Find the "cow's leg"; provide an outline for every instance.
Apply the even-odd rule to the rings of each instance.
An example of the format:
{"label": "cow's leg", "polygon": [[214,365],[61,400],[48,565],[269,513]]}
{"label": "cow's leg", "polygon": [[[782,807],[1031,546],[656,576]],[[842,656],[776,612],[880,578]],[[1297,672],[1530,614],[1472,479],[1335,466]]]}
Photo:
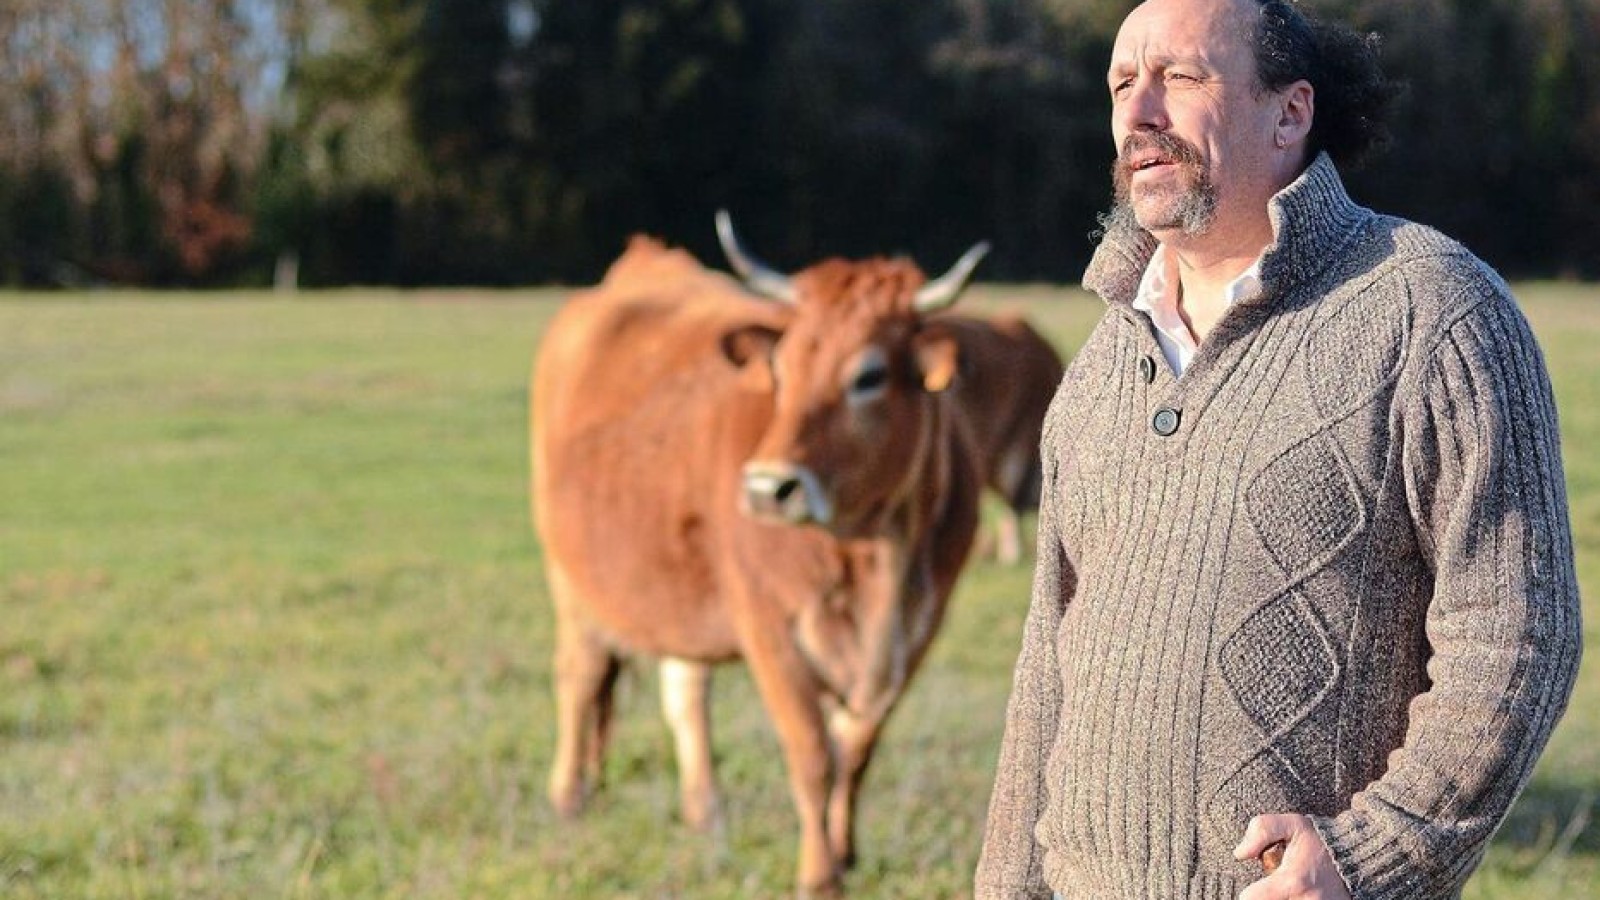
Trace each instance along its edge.
{"label": "cow's leg", "polygon": [[611,735],[613,722],[615,687],[622,668],[617,656],[612,655],[610,665],[600,684],[595,700],[591,731],[585,742],[584,775],[589,788],[599,788],[603,783],[603,765]]}
{"label": "cow's leg", "polygon": [[720,824],[720,810],[714,778],[709,720],[709,690],[711,665],[675,658],[664,658],[660,664],[660,680],[662,709],[673,733],[678,767],[682,817],[689,826],[700,831],[715,830]]}
{"label": "cow's leg", "polygon": [[577,622],[558,616],[555,670],[558,733],[556,750],[549,777],[548,794],[551,803],[561,816],[572,816],[581,811],[588,787],[584,770],[586,764],[593,772],[598,769],[602,742],[610,728],[601,709],[606,701],[602,699],[615,679],[619,661],[594,635]]}
{"label": "cow's leg", "polygon": [[1001,510],[996,525],[996,534],[997,544],[996,555],[999,562],[1009,566],[1018,564],[1022,557],[1020,516],[1017,511],[1008,505]]}
{"label": "cow's leg", "polygon": [[799,816],[801,830],[797,879],[801,898],[828,898],[840,896],[839,871],[829,845],[826,829],[826,803],[831,773],[830,744],[820,705],[820,684],[815,680],[796,646],[783,635],[747,635],[746,658],[784,751],[792,796]]}
{"label": "cow's leg", "polygon": [[856,805],[862,781],[876,745],[883,721],[882,717],[866,717],[854,715],[840,704],[829,709],[827,722],[836,762],[835,778],[829,798],[828,829],[831,850],[843,868],[851,868],[855,862],[855,829]]}

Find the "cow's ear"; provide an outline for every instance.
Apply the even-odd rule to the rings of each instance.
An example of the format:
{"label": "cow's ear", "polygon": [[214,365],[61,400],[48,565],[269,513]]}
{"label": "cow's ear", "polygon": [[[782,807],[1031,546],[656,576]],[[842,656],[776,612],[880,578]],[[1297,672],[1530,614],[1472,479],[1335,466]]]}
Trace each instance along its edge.
{"label": "cow's ear", "polygon": [[723,333],[720,344],[723,355],[736,366],[743,368],[754,362],[765,364],[770,360],[774,348],[782,332],[769,326],[756,324],[745,326]]}
{"label": "cow's ear", "polygon": [[956,376],[960,361],[959,344],[954,335],[947,330],[936,326],[922,329],[914,340],[915,357],[924,388],[931,393],[941,392],[948,388]]}

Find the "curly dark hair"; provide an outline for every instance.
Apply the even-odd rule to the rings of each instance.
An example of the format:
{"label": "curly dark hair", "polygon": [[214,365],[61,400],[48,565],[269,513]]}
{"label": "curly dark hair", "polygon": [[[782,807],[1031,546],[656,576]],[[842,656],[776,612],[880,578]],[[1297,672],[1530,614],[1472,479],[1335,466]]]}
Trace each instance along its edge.
{"label": "curly dark hair", "polygon": [[1258,77],[1265,90],[1277,91],[1301,79],[1313,87],[1315,110],[1309,141],[1312,154],[1324,149],[1340,167],[1356,167],[1389,143],[1387,116],[1402,88],[1384,75],[1379,60],[1379,38],[1376,33],[1360,34],[1346,26],[1316,19],[1285,0],[1258,0],[1259,10],[1255,31],[1254,52]]}

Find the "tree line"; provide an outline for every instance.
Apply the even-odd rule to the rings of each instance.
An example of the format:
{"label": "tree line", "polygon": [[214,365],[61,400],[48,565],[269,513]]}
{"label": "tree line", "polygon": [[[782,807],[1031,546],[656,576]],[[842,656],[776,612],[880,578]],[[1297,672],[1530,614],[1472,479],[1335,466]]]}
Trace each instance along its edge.
{"label": "tree line", "polygon": [[[258,285],[286,279],[307,285],[592,282],[635,232],[653,233],[716,262],[712,213],[726,206],[755,250],[782,268],[825,256],[904,252],[937,269],[978,238],[994,241],[987,277],[1068,281],[1078,278],[1109,195],[1109,108],[1103,74],[1116,27],[1132,3],[1088,0],[140,0],[10,0],[0,8],[0,285]],[[1383,35],[1386,67],[1406,83],[1391,149],[1350,179],[1357,200],[1442,227],[1513,276],[1600,276],[1600,0],[1304,0],[1306,7]]]}

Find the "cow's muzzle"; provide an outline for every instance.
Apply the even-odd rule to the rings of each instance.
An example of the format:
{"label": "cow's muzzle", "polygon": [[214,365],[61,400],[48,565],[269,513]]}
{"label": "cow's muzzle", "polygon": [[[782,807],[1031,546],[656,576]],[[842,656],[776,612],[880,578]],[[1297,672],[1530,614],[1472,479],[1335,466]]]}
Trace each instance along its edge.
{"label": "cow's muzzle", "polygon": [[744,466],[743,473],[743,498],[746,512],[756,517],[795,525],[812,523],[826,526],[833,520],[833,508],[816,475],[808,468],[788,463],[752,461]]}

